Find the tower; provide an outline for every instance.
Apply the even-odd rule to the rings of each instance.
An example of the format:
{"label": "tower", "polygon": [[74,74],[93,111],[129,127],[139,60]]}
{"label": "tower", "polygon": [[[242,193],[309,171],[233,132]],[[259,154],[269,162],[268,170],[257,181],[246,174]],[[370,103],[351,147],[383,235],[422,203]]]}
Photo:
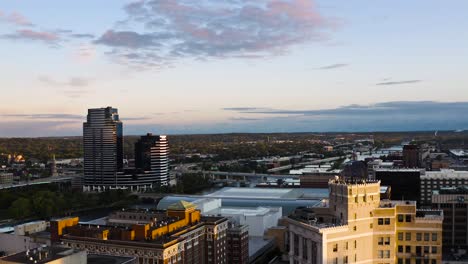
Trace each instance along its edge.
{"label": "tower", "polygon": [[104,190],[117,185],[119,180],[117,172],[121,171],[123,167],[123,132],[122,123],[119,119],[118,110],[111,107],[104,108],[88,109],[87,121],[83,125],[84,166],[84,187],[90,189]]}
{"label": "tower", "polygon": [[154,182],[158,182],[162,185],[167,185],[169,180],[169,154],[167,137],[164,135],[153,135],[149,132],[146,136],[142,136],[135,144],[135,164],[136,168],[148,173],[151,174],[154,179]]}

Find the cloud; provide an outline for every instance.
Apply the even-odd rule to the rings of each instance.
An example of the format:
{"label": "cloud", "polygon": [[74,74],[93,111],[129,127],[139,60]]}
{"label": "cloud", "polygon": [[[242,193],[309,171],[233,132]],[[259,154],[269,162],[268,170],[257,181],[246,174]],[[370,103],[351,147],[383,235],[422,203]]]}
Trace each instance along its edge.
{"label": "cloud", "polygon": [[228,120],[235,121],[255,121],[262,120],[264,119],[255,118],[239,117],[233,117],[235,118],[231,118]]}
{"label": "cloud", "polygon": [[[244,114],[283,115],[299,115],[321,117],[354,117],[358,118],[368,116],[382,117],[387,116],[406,116],[410,117],[417,116],[426,116],[427,118],[453,114],[457,115],[461,112],[468,112],[468,102],[446,102],[424,101],[395,101],[391,102],[385,102],[367,105],[356,105],[356,104],[329,109],[309,110],[289,110],[262,108],[237,108],[237,112]],[[228,110],[231,108],[227,108],[224,110]]]}
{"label": "cloud", "polygon": [[376,85],[385,85],[383,86],[392,85],[398,85],[409,84],[422,82],[422,80],[405,80],[403,81],[389,81],[377,83]]}
{"label": "cloud", "polygon": [[65,120],[72,120],[81,119],[79,120],[85,119],[85,116],[80,115],[68,114],[0,114],[0,116],[5,117],[15,118],[30,119],[36,120],[40,119],[42,120],[49,119],[58,120],[56,119]]}
{"label": "cloud", "polygon": [[346,64],[341,63],[337,64],[334,64],[323,66],[315,69],[322,70],[327,70],[332,69],[341,68],[349,66],[349,64]]}
{"label": "cloud", "polygon": [[88,34],[76,33],[75,34],[71,34],[70,36],[76,38],[83,38],[87,39],[85,38],[92,39],[96,37],[92,34]]}
{"label": "cloud", "polygon": [[248,107],[232,107],[228,108],[222,108],[222,110],[229,111],[253,111],[267,109],[265,108]]}
{"label": "cloud", "polygon": [[0,11],[0,22],[4,21],[5,22],[13,24],[17,26],[29,27],[33,27],[35,25],[32,23],[25,17],[21,14],[16,12],[13,12],[9,14],[5,14]]}
{"label": "cloud", "polygon": [[[327,32],[334,27],[333,21],[322,16],[315,5],[313,0],[261,0],[257,1],[243,0],[220,1],[214,0],[194,1],[188,0],[141,0],[129,4],[124,7],[127,17],[124,21],[119,21],[115,27],[107,31],[94,42],[112,49],[107,53],[117,61],[130,65],[156,66],[157,67],[170,65],[176,60],[186,58],[194,59],[259,58],[280,55],[289,51],[292,46],[310,41],[323,41],[328,39]],[[119,30],[123,25],[126,30]]]}
{"label": "cloud", "polygon": [[39,75],[38,80],[44,83],[49,85],[60,86],[82,87],[88,86],[91,83],[91,79],[87,79],[82,77],[72,77],[65,81],[58,81],[51,78],[47,76],[40,76]]}
{"label": "cloud", "polygon": [[45,31],[38,31],[27,29],[20,29],[22,30],[18,30],[14,33],[1,36],[3,39],[19,40],[40,41],[48,43],[55,43],[61,40],[60,36],[57,33]]}

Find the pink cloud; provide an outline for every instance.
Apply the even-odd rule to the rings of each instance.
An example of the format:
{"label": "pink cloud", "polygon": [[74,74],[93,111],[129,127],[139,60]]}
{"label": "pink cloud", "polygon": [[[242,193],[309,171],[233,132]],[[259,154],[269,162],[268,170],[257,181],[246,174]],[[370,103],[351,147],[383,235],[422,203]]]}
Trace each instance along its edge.
{"label": "pink cloud", "polygon": [[2,20],[8,23],[10,23],[19,26],[34,26],[34,24],[29,21],[26,17],[21,14],[17,12],[13,12],[9,14],[3,13],[1,10],[0,12],[0,20]]}

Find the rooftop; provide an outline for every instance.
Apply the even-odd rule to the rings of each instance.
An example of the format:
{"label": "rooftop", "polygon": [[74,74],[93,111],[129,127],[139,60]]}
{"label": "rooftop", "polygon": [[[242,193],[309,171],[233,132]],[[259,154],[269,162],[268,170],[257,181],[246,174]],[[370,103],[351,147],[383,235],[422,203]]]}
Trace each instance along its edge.
{"label": "rooftop", "polygon": [[[2,258],[3,261],[7,261],[11,263],[38,263],[36,264],[46,263],[60,259],[71,255],[80,253],[80,251],[72,249],[68,248],[58,247],[40,247],[40,248],[29,250],[12,255]],[[81,251],[84,255],[86,252]]]}
{"label": "rooftop", "polygon": [[427,179],[468,179],[468,171],[456,171],[452,169],[442,169],[439,171],[427,171],[424,175],[420,175],[422,180]]}
{"label": "rooftop", "polygon": [[416,206],[416,201],[402,200],[382,200],[381,199],[379,208],[393,208],[397,206],[405,206],[409,205]]}

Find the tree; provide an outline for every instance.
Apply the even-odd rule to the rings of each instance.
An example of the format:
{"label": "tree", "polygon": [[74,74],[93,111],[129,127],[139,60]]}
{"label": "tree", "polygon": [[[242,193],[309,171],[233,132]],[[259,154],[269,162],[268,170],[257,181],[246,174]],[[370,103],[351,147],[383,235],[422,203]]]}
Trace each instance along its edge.
{"label": "tree", "polygon": [[31,215],[31,204],[29,200],[25,198],[20,198],[18,199],[12,203],[8,211],[11,218],[20,219],[25,218]]}

